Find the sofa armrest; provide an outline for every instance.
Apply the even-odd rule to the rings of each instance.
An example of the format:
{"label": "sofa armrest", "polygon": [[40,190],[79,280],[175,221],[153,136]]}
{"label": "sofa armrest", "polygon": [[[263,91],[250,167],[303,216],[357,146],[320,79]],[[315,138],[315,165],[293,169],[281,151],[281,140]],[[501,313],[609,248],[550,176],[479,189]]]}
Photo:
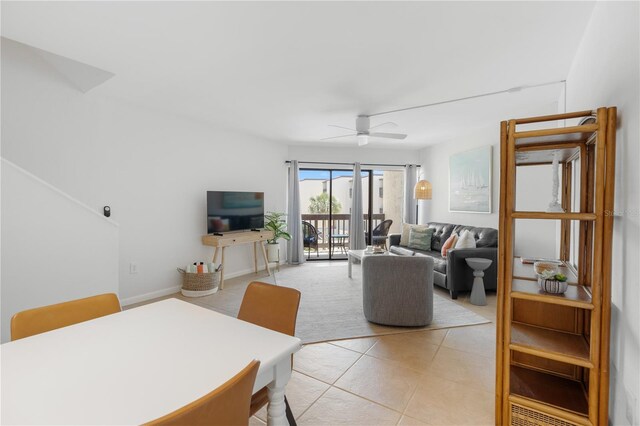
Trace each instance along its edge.
{"label": "sofa armrest", "polygon": [[490,290],[497,290],[497,261],[498,249],[495,247],[483,247],[481,248],[457,249],[449,250],[447,254],[447,287],[453,296],[457,295],[457,291],[467,291],[471,290],[473,281],[473,271],[467,264],[465,259],[474,257],[490,259],[492,262],[491,266],[484,271],[484,279],[485,289]]}
{"label": "sofa armrest", "polygon": [[393,233],[394,234],[388,234],[389,242],[388,240],[389,246],[396,246],[400,245],[401,234],[397,234]]}

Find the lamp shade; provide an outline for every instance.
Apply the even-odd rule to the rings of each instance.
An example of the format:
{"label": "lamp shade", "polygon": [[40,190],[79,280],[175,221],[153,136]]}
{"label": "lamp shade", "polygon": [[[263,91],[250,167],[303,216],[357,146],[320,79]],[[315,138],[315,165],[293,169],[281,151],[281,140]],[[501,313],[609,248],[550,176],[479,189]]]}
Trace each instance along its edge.
{"label": "lamp shade", "polygon": [[426,180],[421,180],[416,183],[414,191],[415,195],[415,199],[420,200],[428,200],[432,199],[432,185]]}

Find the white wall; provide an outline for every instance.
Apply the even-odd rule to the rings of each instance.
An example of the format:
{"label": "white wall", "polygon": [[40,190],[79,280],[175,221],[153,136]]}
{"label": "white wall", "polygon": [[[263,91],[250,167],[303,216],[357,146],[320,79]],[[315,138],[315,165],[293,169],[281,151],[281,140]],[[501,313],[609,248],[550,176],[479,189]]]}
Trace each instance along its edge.
{"label": "white wall", "polygon": [[1,269],[1,342],[10,341],[10,319],[14,314],[23,310],[103,293],[118,293],[118,225],[80,204],[9,162],[3,159],[1,173],[2,215],[1,232],[2,236]]}
{"label": "white wall", "polygon": [[[557,258],[559,253],[559,236],[558,231],[561,221],[537,220],[517,220],[515,227],[515,237],[514,256],[526,257]],[[523,211],[546,211],[551,198],[552,186],[552,165],[547,165],[519,167],[516,170],[516,210]],[[499,187],[495,187],[498,192]]]}
{"label": "white wall", "polygon": [[[462,135],[452,140],[428,147],[421,152],[420,158],[423,172],[426,178],[433,186],[432,200],[420,201],[419,206],[419,223],[440,222],[498,228],[499,186],[499,123],[479,130],[471,134]],[[492,180],[492,213],[461,213],[449,212],[449,199],[448,195],[449,181],[449,157],[454,154],[489,145],[492,145],[492,163],[493,167]]]}
{"label": "white wall", "polygon": [[639,4],[635,2],[597,2],[567,79],[567,111],[591,109],[603,106],[618,106],[615,213],[613,243],[612,310],[610,422],[615,425],[640,424],[640,407],[638,401],[640,394],[640,275],[640,203],[639,198],[640,176],[638,165],[640,158],[640,138],[639,121],[640,111]]}
{"label": "white wall", "polygon": [[[126,303],[176,291],[181,281],[175,268],[196,260],[210,258],[214,249],[201,245],[201,235],[206,233],[206,190],[232,190],[265,191],[265,210],[285,211],[286,171],[284,164],[288,148],[280,144],[218,129],[202,123],[130,105],[103,95],[108,89],[108,83],[85,94],[80,93],[28,47],[2,39],[2,156],[6,158],[99,211],[106,205],[112,206],[113,219],[120,224],[119,274],[120,296]],[[226,258],[227,277],[250,271],[253,265],[251,249],[247,246],[229,249]],[[138,263],[139,274],[129,274],[129,262]]]}
{"label": "white wall", "polygon": [[[440,222],[498,228],[498,217],[500,197],[500,124],[495,122],[495,125],[480,129],[470,134],[462,135],[452,140],[428,147],[421,152],[421,165],[427,178],[433,185],[433,199],[420,202],[419,218],[421,223]],[[491,214],[479,213],[462,213],[449,211],[449,157],[454,154],[489,145],[492,146],[493,161],[492,186],[492,210]],[[518,220],[516,224],[516,242],[513,253],[517,256],[524,256],[556,258],[559,244],[556,222],[532,220]],[[545,211],[551,198],[552,171],[550,166],[518,168],[516,202],[519,210]],[[539,111],[540,116],[553,111]],[[508,119],[517,117],[504,117]]]}

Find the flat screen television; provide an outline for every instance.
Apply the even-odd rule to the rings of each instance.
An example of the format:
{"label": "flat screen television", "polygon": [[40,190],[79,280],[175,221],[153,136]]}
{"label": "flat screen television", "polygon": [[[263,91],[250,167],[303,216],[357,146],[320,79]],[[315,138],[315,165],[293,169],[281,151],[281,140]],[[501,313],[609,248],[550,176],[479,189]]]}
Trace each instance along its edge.
{"label": "flat screen television", "polygon": [[264,192],[215,191],[207,191],[207,234],[256,229],[264,228]]}

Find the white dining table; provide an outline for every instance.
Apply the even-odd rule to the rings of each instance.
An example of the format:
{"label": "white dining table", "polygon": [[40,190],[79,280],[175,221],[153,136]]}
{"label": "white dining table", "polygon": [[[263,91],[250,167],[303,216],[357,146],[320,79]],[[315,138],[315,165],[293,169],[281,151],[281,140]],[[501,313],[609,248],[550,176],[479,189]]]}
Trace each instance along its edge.
{"label": "white dining table", "polygon": [[1,424],[91,425],[96,424],[122,425],[139,424],[158,418],[199,398],[223,384],[255,359],[261,362],[253,391],[269,386],[268,425],[286,425],[284,393],[291,374],[291,355],[301,348],[300,339],[279,333],[176,299],[168,299],[111,315],[0,345],[1,389]]}

